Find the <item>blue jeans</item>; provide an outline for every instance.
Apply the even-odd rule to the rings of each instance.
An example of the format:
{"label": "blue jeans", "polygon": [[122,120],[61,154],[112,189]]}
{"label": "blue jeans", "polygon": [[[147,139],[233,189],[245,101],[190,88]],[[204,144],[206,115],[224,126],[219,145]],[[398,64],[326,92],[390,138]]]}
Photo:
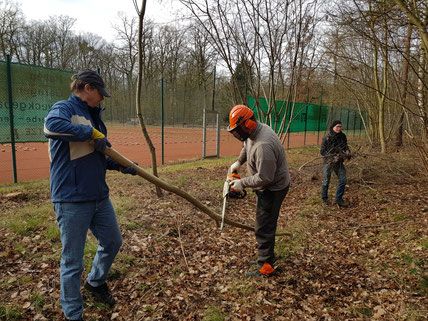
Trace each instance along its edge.
{"label": "blue jeans", "polygon": [[330,182],[331,176],[332,171],[334,171],[338,178],[338,184],[335,199],[336,201],[341,200],[344,194],[345,190],[346,183],[347,181],[346,170],[342,162],[338,162],[331,164],[324,164],[323,170],[322,193],[322,199],[328,199],[328,190]]}
{"label": "blue jeans", "polygon": [[60,297],[62,308],[67,319],[78,319],[82,317],[83,311],[83,302],[80,290],[81,282],[81,276],[84,269],[83,259],[87,233],[89,228],[97,239],[99,245],[95,256],[93,262],[91,271],[87,278],[88,282],[93,286],[99,286],[105,283],[112,264],[122,244],[122,238],[114,210],[109,198],[99,201],[71,203],[62,202],[53,204],[61,236],[62,247],[60,281],[61,292]]}

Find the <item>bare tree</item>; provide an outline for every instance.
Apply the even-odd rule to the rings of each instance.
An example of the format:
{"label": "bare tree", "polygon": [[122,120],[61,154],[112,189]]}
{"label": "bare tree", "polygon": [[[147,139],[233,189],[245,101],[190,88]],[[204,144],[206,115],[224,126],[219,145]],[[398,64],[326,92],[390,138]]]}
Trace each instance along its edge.
{"label": "bare tree", "polygon": [[[412,32],[413,28],[411,24],[408,24],[407,33],[405,41],[405,52],[403,58],[402,67],[402,71],[399,83],[401,84],[400,97],[400,103],[404,105],[406,104],[408,88],[409,74],[409,69],[410,51]],[[407,109],[403,108],[401,114],[399,122],[399,127],[397,131],[395,146],[399,147],[403,145],[403,136],[404,122],[406,110]]]}
{"label": "bare tree", "polygon": [[[280,114],[288,113],[282,109],[277,109],[274,102],[279,98],[278,93],[279,88],[296,88],[296,83],[302,79],[303,70],[307,68],[308,49],[314,38],[314,27],[317,21],[317,1],[238,0],[229,1],[219,0],[214,1],[200,0],[179,0],[183,5],[188,8],[193,18],[210,37],[211,44],[231,75],[231,81],[233,88],[233,103],[244,103],[248,100],[243,90],[242,79],[238,79],[242,73],[239,69],[246,68],[248,91],[256,100],[256,107],[260,119],[277,129]],[[264,97],[268,104],[268,110],[261,110],[260,96]],[[286,92],[294,94],[296,91],[291,90]],[[290,52],[294,53],[290,59]]]}
{"label": "bare tree", "polygon": [[[136,106],[137,114],[142,131],[151,153],[153,175],[158,177],[157,169],[156,156],[155,148],[151,140],[144,122],[141,109],[141,98],[142,76],[142,55],[142,41],[143,25],[146,6],[146,0],[142,0],[141,8],[140,9],[137,3],[137,0],[133,0],[134,5],[138,15],[138,56],[137,54],[138,62],[138,70],[136,90]],[[156,190],[159,197],[162,195],[160,187],[156,184]]]}
{"label": "bare tree", "polygon": [[24,22],[22,11],[16,3],[12,1],[0,1],[0,55],[1,53],[0,59],[6,60],[6,55],[10,55],[12,59],[18,54],[18,40],[19,36],[23,29],[23,20]]}
{"label": "bare tree", "polygon": [[428,58],[428,32],[427,28],[428,24],[428,5],[426,1],[422,0],[392,0],[407,16],[412,24],[415,25],[419,32],[421,41],[421,46],[425,54],[426,58]]}
{"label": "bare tree", "polygon": [[44,64],[44,49],[52,39],[47,37],[48,31],[48,27],[45,22],[39,21],[31,21],[27,24],[26,24],[20,38],[20,45],[18,51],[18,62],[24,63],[43,66]]}

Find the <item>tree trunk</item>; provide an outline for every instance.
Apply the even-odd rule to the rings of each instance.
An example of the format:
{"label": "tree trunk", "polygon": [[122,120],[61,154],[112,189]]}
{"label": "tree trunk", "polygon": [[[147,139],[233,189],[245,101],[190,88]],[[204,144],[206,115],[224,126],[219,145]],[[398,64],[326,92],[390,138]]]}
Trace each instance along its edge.
{"label": "tree trunk", "polygon": [[423,52],[422,44],[421,44],[419,60],[418,82],[417,103],[422,124],[422,130],[424,138],[427,139],[428,137],[428,116],[427,111],[425,106],[426,96],[425,98],[426,91],[424,86],[426,77],[425,71],[426,69],[426,57]]}
{"label": "tree trunk", "polygon": [[[409,69],[410,49],[411,37],[413,28],[411,24],[408,24],[407,34],[405,42],[405,56],[403,60],[403,67],[401,83],[402,84],[401,89],[400,97],[400,101],[402,105],[406,105],[407,93]],[[403,129],[404,123],[405,109],[403,108],[400,116],[399,123],[399,127],[397,133],[395,146],[401,147],[403,143]]]}
{"label": "tree trunk", "polygon": [[[141,177],[156,185],[158,187],[171,192],[185,199],[191,203],[205,213],[218,222],[222,220],[221,216],[210,209],[186,192],[174,186],[168,184],[162,180],[155,176],[147,172],[123,156],[115,150],[113,148],[107,147],[104,153],[116,161],[121,165],[126,167],[131,166],[137,170],[137,174]],[[227,224],[250,231],[254,231],[254,228],[240,223],[238,223],[224,217],[224,222]]]}
{"label": "tree trunk", "polygon": [[[138,43],[138,71],[136,91],[136,110],[140,125],[145,139],[149,148],[151,155],[152,167],[153,175],[158,177],[157,169],[156,156],[155,148],[151,140],[145,125],[142,114],[141,107],[141,98],[142,76],[142,39],[143,21],[145,12],[146,4],[146,0],[142,0],[142,6],[139,11],[137,5],[136,0],[134,0],[134,4],[136,8],[139,18]],[[158,185],[156,185],[156,190],[158,197],[162,196],[162,192]]]}

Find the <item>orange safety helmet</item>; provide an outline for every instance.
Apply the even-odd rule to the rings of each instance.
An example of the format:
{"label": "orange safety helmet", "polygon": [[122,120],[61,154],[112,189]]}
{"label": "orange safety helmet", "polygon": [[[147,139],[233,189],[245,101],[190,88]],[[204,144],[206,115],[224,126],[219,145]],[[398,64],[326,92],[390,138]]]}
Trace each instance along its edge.
{"label": "orange safety helmet", "polygon": [[233,107],[229,115],[229,123],[230,123],[227,129],[230,133],[231,132],[239,127],[238,126],[242,125],[248,130],[251,132],[256,126],[256,121],[252,119],[250,119],[254,117],[254,113],[251,109],[246,106],[242,105],[235,105],[237,106]]}

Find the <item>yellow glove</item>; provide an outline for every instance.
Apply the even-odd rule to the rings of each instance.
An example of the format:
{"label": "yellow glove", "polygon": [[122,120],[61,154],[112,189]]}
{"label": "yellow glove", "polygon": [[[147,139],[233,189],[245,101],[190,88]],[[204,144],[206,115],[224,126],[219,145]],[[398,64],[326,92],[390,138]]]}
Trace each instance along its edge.
{"label": "yellow glove", "polygon": [[92,131],[91,139],[101,139],[105,137],[105,135],[99,131],[94,128],[93,129],[93,133]]}

